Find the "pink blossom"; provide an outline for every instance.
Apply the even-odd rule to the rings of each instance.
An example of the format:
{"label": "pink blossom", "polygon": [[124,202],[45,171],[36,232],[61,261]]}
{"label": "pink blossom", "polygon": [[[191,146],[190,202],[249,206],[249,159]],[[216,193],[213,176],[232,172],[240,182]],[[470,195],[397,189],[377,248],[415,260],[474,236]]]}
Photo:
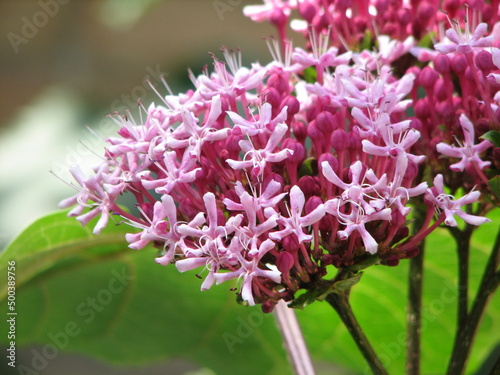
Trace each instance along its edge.
{"label": "pink blossom", "polygon": [[464,135],[464,144],[459,143],[459,147],[451,146],[443,142],[436,145],[437,151],[446,156],[457,158],[461,158],[460,162],[450,165],[450,169],[456,171],[462,171],[470,166],[474,163],[481,169],[488,167],[491,163],[487,161],[484,161],[478,156],[487,149],[493,145],[489,140],[484,140],[478,144],[474,144],[475,140],[475,136],[474,127],[471,121],[462,113],[459,119]]}

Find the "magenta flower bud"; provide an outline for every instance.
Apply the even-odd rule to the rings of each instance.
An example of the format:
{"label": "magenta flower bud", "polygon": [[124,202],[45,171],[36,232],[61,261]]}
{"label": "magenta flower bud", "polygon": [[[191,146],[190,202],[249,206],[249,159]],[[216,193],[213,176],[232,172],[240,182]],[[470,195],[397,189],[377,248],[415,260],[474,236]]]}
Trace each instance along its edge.
{"label": "magenta flower bud", "polygon": [[304,146],[299,142],[296,140],[292,138],[287,138],[283,143],[283,148],[285,149],[289,149],[293,151],[293,154],[289,156],[286,160],[287,163],[297,164],[301,164],[304,160],[306,155],[306,151]]}
{"label": "magenta flower bud", "polygon": [[384,24],[382,30],[382,34],[387,35],[393,35],[397,32],[398,28],[398,26],[396,23],[392,22],[389,22]]}
{"label": "magenta flower bud", "polygon": [[331,232],[334,227],[335,222],[338,219],[331,215],[325,215],[320,221],[319,230],[326,233],[327,232]]}
{"label": "magenta flower bud", "polygon": [[[318,159],[318,165],[320,165],[325,161],[327,161],[334,172],[337,172],[338,170],[338,161],[332,154],[328,153],[323,153],[325,154],[320,155]],[[319,175],[322,176],[322,174]]]}
{"label": "magenta flower bud", "polygon": [[324,137],[322,133],[319,130],[317,126],[316,121],[312,120],[314,121],[310,122],[308,128],[307,126],[307,131],[308,135],[313,141],[317,141],[323,138]]}
{"label": "magenta flower bud", "polygon": [[421,86],[428,90],[432,90],[432,87],[433,89],[435,83],[439,77],[439,75],[435,70],[430,67],[425,67],[421,72],[420,76],[419,77],[419,82]]}
{"label": "magenta flower bud", "polygon": [[434,7],[426,1],[422,1],[418,6],[416,18],[423,24],[427,24],[434,14],[435,12]]}
{"label": "magenta flower bud", "polygon": [[431,113],[430,111],[430,107],[427,102],[426,98],[422,98],[417,101],[414,107],[414,110],[417,117],[421,119],[425,119],[429,117]]}
{"label": "magenta flower bud", "polygon": [[301,121],[296,121],[292,123],[292,127],[293,133],[295,137],[299,142],[304,143],[307,136],[307,128],[305,124]]}
{"label": "magenta flower bud", "polygon": [[400,8],[402,9],[398,9],[398,10],[396,13],[398,21],[401,25],[405,25],[405,26],[411,22],[412,15],[411,14],[410,10],[406,8]]}
{"label": "magenta flower bud", "polygon": [[194,217],[200,212],[199,209],[194,206],[191,200],[192,199],[185,197],[181,202],[179,206],[179,211],[184,215],[191,219],[192,218]]}
{"label": "magenta flower bud", "polygon": [[395,236],[394,237],[393,242],[397,242],[396,243],[408,237],[409,233],[409,228],[406,226],[401,226],[397,231]]}
{"label": "magenta flower bud", "polygon": [[450,60],[448,56],[440,54],[436,56],[433,62],[434,62],[434,67],[436,71],[442,74],[446,74],[449,73],[450,69]]}
{"label": "magenta flower bud", "polygon": [[276,304],[276,302],[268,300],[266,300],[261,303],[262,312],[266,314],[269,313],[271,313],[273,311]]}
{"label": "magenta flower bud", "polygon": [[415,163],[409,162],[411,163],[408,163],[407,169],[403,179],[403,184],[408,183],[409,186],[411,182],[418,174],[419,169],[417,164]]}
{"label": "magenta flower bud", "polygon": [[392,254],[381,260],[381,263],[388,266],[392,266],[393,267],[398,265],[399,263],[399,258],[397,255],[393,254]]}
{"label": "magenta flower bud", "polygon": [[452,122],[455,118],[456,116],[454,108],[452,104],[451,104],[447,101],[442,101],[444,102],[437,103],[435,107],[436,113],[441,117],[447,122]]}
{"label": "magenta flower bud", "polygon": [[347,134],[344,130],[339,128],[334,131],[331,138],[331,145],[334,149],[338,151],[342,151],[345,150],[348,145],[349,140],[349,136]]}
{"label": "magenta flower bud", "polygon": [[314,6],[310,3],[306,2],[300,2],[299,5],[299,12],[300,16],[304,19],[310,24],[313,20],[316,14],[316,10]]}
{"label": "magenta flower bud", "polygon": [[316,122],[317,127],[324,135],[330,134],[337,128],[336,123],[334,116],[330,112],[324,111],[320,113],[319,113],[315,120]]}
{"label": "magenta flower bud", "polygon": [[269,78],[267,82],[267,83],[268,88],[275,88],[277,91],[277,93],[281,93],[283,95],[288,95],[289,91],[289,82],[287,78],[282,74],[273,73]]}
{"label": "magenta flower bud", "polygon": [[440,101],[444,101],[448,96],[448,92],[445,81],[441,78],[439,78],[436,82],[434,86],[434,94],[436,98]]}
{"label": "magenta flower bud", "polygon": [[277,182],[281,185],[283,186],[284,183],[283,178],[281,175],[274,173],[269,173],[271,174],[267,175],[263,182],[264,191],[266,188],[267,190],[267,185],[273,180]]}
{"label": "magenta flower bud", "polygon": [[491,53],[485,50],[481,50],[475,57],[475,61],[476,65],[482,72],[485,75],[489,74],[491,70],[495,68],[493,62]]}
{"label": "magenta flower bud", "polygon": [[461,1],[459,0],[445,0],[443,3],[443,8],[446,12],[454,14],[461,5]]}
{"label": "magenta flower bud", "polygon": [[300,104],[298,100],[295,96],[289,95],[283,100],[281,104],[281,108],[287,106],[288,119],[292,118],[295,114],[299,112],[300,108]]}
{"label": "magenta flower bud", "polygon": [[348,137],[348,149],[349,151],[354,153],[359,152],[361,152],[362,148],[362,140],[360,136],[358,134],[352,133],[350,137]]}
{"label": "magenta flower bud", "polygon": [[288,19],[288,18],[284,13],[283,11],[279,10],[274,10],[271,15],[270,20],[270,22],[280,28],[280,27],[284,27]]}
{"label": "magenta flower bud", "polygon": [[468,66],[468,64],[465,57],[461,54],[457,54],[452,58],[451,63],[451,67],[454,72],[459,75],[464,73]]}
{"label": "magenta flower bud", "polygon": [[421,121],[417,118],[413,118],[411,119],[410,128],[417,130],[421,133],[422,133],[423,129],[423,125]]}
{"label": "magenta flower bud", "polygon": [[288,252],[285,251],[278,254],[277,257],[276,261],[276,265],[278,269],[282,274],[282,275],[289,279],[289,275],[288,275],[290,271],[294,265],[294,258],[292,254]]}
{"label": "magenta flower bud", "polygon": [[324,203],[323,202],[319,196],[314,195],[309,198],[305,205],[305,213],[308,214],[310,213],[320,205]]}
{"label": "magenta flower bud", "polygon": [[[310,197],[311,196],[320,194],[320,188],[315,177],[306,175],[306,176],[301,177],[298,182],[298,185],[303,192],[306,197]],[[306,205],[306,213],[308,213],[311,211],[307,211],[307,203]]]}
{"label": "magenta flower bud", "polygon": [[388,0],[376,0],[374,4],[378,14],[384,13],[389,7],[390,5],[390,1]]}
{"label": "magenta flower bud", "polygon": [[273,109],[275,108],[279,108],[279,107],[281,103],[281,96],[277,89],[273,87],[268,87],[262,91],[261,97],[263,102],[266,102],[270,104]]}
{"label": "magenta flower bud", "polygon": [[299,243],[296,235],[290,235],[285,237],[281,240],[281,243],[285,251],[289,252],[292,254],[297,252],[299,248]]}
{"label": "magenta flower bud", "polygon": [[121,127],[117,132],[118,134],[124,138],[130,138],[130,133],[127,127]]}

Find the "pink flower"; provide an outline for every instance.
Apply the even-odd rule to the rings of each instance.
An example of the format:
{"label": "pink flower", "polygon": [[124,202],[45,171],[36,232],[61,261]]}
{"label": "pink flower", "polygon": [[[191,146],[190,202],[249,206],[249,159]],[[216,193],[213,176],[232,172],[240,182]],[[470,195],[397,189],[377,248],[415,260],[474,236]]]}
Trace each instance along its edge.
{"label": "pink flower", "polygon": [[253,237],[250,243],[251,248],[247,252],[252,255],[248,261],[241,252],[237,252],[236,256],[240,264],[239,270],[222,273],[220,272],[213,275],[218,285],[225,281],[236,278],[242,279],[241,295],[243,300],[248,301],[250,306],[254,306],[255,304],[252,288],[253,279],[256,277],[261,277],[269,279],[277,283],[281,283],[281,273],[275,268],[266,270],[259,268],[259,263],[264,255],[276,246],[274,242],[269,239],[265,240],[257,247],[258,242],[257,237]]}
{"label": "pink flower", "polygon": [[462,171],[467,168],[474,162],[481,170],[487,167],[492,163],[490,162],[481,160],[479,155],[493,145],[489,140],[484,140],[476,145],[474,144],[475,138],[474,126],[470,120],[462,113],[459,119],[464,135],[464,143],[463,145],[459,143],[460,147],[454,147],[442,142],[436,145],[437,151],[447,156],[457,158],[461,158],[460,162],[450,165],[450,169],[456,171]]}
{"label": "pink flower", "polygon": [[228,159],[227,162],[234,170],[252,168],[252,174],[256,176],[263,174],[266,167],[267,163],[278,163],[293,155],[293,150],[285,149],[275,152],[274,151],[285,135],[288,129],[287,124],[281,123],[276,126],[274,131],[270,136],[265,147],[262,149],[255,149],[251,141],[243,140],[239,142],[240,149],[245,153],[243,161]]}
{"label": "pink flower", "polygon": [[309,226],[319,221],[324,216],[325,212],[323,204],[318,205],[315,209],[305,216],[302,216],[302,212],[305,204],[305,196],[301,189],[295,185],[290,189],[290,209],[288,218],[281,216],[278,222],[286,227],[282,230],[270,233],[269,237],[274,240],[279,241],[286,236],[291,234],[295,234],[300,242],[308,241],[312,241],[312,236],[305,234],[302,228]]}
{"label": "pink flower", "polygon": [[462,32],[458,24],[455,20],[450,21],[452,28],[447,30],[446,31],[446,35],[451,43],[439,43],[434,46],[436,50],[444,54],[455,52],[461,54],[470,53],[474,47],[491,47],[493,42],[493,37],[492,35],[485,37],[482,36],[487,32],[487,23],[480,23],[475,29],[473,34],[471,35],[468,22],[465,23],[465,32]]}
{"label": "pink flower", "polygon": [[344,213],[340,210],[341,199],[336,198],[325,202],[325,211],[336,217],[341,224],[345,225],[345,229],[337,231],[338,237],[342,240],[348,239],[352,232],[357,231],[361,237],[366,251],[372,254],[376,253],[378,249],[378,244],[371,234],[365,229],[365,223],[377,220],[392,220],[391,209],[385,208],[379,211],[375,211],[367,215],[361,206],[361,205],[351,200],[343,201],[345,206],[348,202],[352,211],[348,214]]}
{"label": "pink flower", "polygon": [[478,191],[472,191],[457,200],[451,195],[447,194],[444,190],[443,177],[440,173],[434,179],[434,187],[427,190],[425,195],[425,199],[434,205],[439,214],[443,212],[446,218],[444,222],[447,226],[456,227],[457,223],[454,217],[455,215],[459,217],[469,224],[477,226],[491,221],[490,219],[483,217],[468,214],[461,209],[464,206],[478,201],[480,194]]}

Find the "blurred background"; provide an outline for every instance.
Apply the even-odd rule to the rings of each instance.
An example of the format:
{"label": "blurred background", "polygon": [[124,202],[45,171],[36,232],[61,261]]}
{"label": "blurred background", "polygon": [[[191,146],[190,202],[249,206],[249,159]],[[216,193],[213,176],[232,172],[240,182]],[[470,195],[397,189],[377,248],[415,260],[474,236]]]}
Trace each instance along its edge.
{"label": "blurred background", "polygon": [[[0,0],[0,147],[0,249],[37,217],[57,209],[57,204],[61,199],[72,195],[73,191],[48,171],[53,172],[64,180],[72,180],[66,169],[73,163],[90,164],[96,153],[102,154],[103,139],[115,133],[118,128],[106,116],[110,112],[130,109],[137,114],[137,99],[141,99],[145,104],[159,100],[146,81],[150,80],[161,93],[167,93],[159,78],[163,72],[174,93],[192,88],[186,71],[189,67],[197,74],[204,65],[211,64],[210,51],[221,57],[220,47],[241,48],[244,60],[247,64],[253,61],[267,62],[271,59],[263,37],[273,34],[275,30],[267,24],[256,24],[242,15],[243,5],[260,3],[256,0],[99,0]],[[86,130],[87,124],[99,137]]]}
{"label": "blurred background", "polygon": [[[219,47],[240,48],[246,64],[254,61],[267,62],[271,59],[263,37],[273,34],[275,30],[268,25],[254,23],[242,15],[244,5],[259,3],[259,0],[90,0],[0,0],[0,250],[36,218],[56,210],[59,201],[73,194],[72,190],[49,171],[68,181],[72,181],[67,169],[73,162],[88,165],[102,152],[103,140],[118,129],[106,115],[114,111],[123,111],[129,108],[137,114],[136,104],[139,97],[145,104],[158,99],[146,82],[151,81],[161,93],[167,93],[159,78],[163,73],[174,93],[192,88],[186,71],[189,67],[197,74],[203,66],[211,63],[210,51],[220,57]],[[138,368],[114,369],[105,364],[76,355],[62,355],[51,361],[47,368],[38,374],[68,374],[68,365],[72,374],[188,374],[207,375],[213,373],[182,360]],[[32,358],[31,347],[18,350],[19,363]],[[9,369],[2,354],[0,373],[7,374]],[[86,130],[87,124],[99,137]]]}

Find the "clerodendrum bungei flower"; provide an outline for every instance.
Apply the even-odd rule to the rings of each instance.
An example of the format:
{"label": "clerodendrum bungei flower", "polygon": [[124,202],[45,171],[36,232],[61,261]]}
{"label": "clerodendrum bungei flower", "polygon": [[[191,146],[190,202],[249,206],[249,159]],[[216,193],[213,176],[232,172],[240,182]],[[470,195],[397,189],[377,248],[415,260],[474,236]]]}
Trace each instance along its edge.
{"label": "clerodendrum bungei flower", "polygon": [[[498,13],[481,23],[474,16],[484,11],[479,1],[473,7],[460,0],[444,6],[453,27],[441,36],[449,21],[439,10],[439,1],[427,0],[425,8],[416,9],[419,2],[361,1],[273,1],[245,8],[245,14],[257,21],[271,21],[278,29],[280,39],[269,42],[275,60],[264,66],[257,63],[243,68],[240,54],[223,49],[225,62],[214,57],[214,70],[193,78],[194,89],[183,94],[160,97],[161,102],[142,110],[140,123],[130,115],[114,116],[119,136],[110,138],[102,161],[87,178],[76,165],[71,171],[77,183],[77,195],[62,202],[61,207],[78,206],[69,212],[83,224],[100,215],[94,233],[99,233],[113,216],[140,230],[125,236],[132,249],[141,249],[150,243],[159,249],[158,264],[175,264],[180,272],[195,270],[203,279],[201,290],[227,282],[237,283],[241,300],[251,305],[262,304],[263,311],[271,311],[279,300],[293,300],[300,290],[314,289],[327,279],[327,266],[346,268],[373,258],[379,264],[392,265],[417,254],[420,241],[440,224],[458,226],[455,216],[474,226],[489,221],[482,216],[499,201],[487,183],[498,174],[500,149],[480,136],[491,130],[499,130],[500,112],[500,42],[492,35]],[[408,227],[415,206],[429,212],[423,226],[410,234]],[[286,35],[288,23],[307,39],[307,48],[293,48]],[[117,199],[126,193],[135,199],[138,214],[132,214],[118,206]],[[436,46],[416,45],[427,31],[439,36]],[[478,201],[481,194],[490,197],[472,210],[470,204]],[[460,21],[469,12],[463,32]],[[290,20],[292,14],[299,14],[302,20]]]}

